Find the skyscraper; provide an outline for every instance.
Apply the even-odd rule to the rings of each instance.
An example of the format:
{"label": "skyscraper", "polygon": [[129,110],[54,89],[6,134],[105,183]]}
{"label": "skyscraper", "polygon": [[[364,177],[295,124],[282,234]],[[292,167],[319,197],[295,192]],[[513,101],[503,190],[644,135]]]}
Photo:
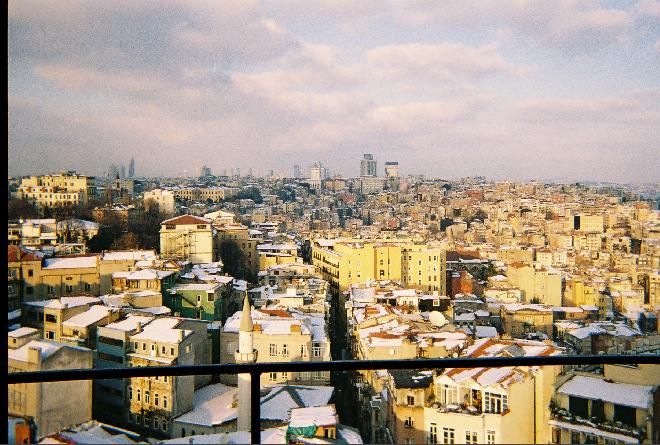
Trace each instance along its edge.
{"label": "skyscraper", "polygon": [[295,164],[293,168],[293,177],[296,178],[300,178],[301,176],[300,166],[297,164]]}
{"label": "skyscraper", "polygon": [[125,165],[123,164],[121,164],[119,168],[119,174],[122,179],[126,177],[126,172]]}
{"label": "skyscraper", "polygon": [[399,167],[398,162],[386,162],[385,165],[385,174],[387,178],[391,178],[398,177],[399,175]]}
{"label": "skyscraper", "polygon": [[128,177],[130,178],[134,178],[135,176],[135,162],[133,158],[132,157],[129,164],[128,173]]}
{"label": "skyscraper", "polygon": [[377,162],[374,158],[372,154],[364,154],[361,161],[360,170],[360,176],[377,176]]}

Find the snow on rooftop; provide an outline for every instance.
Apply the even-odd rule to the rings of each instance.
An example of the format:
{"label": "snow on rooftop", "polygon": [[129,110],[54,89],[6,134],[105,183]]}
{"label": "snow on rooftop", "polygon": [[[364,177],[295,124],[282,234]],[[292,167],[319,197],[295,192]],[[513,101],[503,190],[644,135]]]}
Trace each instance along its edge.
{"label": "snow on rooftop", "polygon": [[172,294],[179,290],[184,291],[212,291],[216,290],[219,286],[219,284],[199,283],[191,283],[187,284],[178,284],[169,290]]}
{"label": "snow on rooftop", "polygon": [[334,405],[327,405],[318,407],[297,408],[291,410],[291,418],[288,426],[295,428],[315,425],[316,426],[327,426],[336,425],[339,423]]}
{"label": "snow on rooftop", "polygon": [[137,328],[138,324],[143,326],[150,322],[155,318],[152,317],[129,314],[125,319],[106,325],[105,328],[117,330],[122,331],[131,331]]}
{"label": "snow on rooftop", "polygon": [[53,299],[40,301],[30,302],[29,304],[36,306],[42,306],[52,308],[63,308],[64,304],[69,308],[80,306],[88,304],[95,304],[103,302],[100,298],[96,297],[79,296],[77,297],[63,297],[59,299]]}
{"label": "snow on rooftop", "polygon": [[479,338],[488,338],[497,337],[498,335],[497,330],[495,327],[489,326],[476,326],[476,337]]}
{"label": "snow on rooftop", "polygon": [[86,327],[95,323],[110,315],[111,312],[116,311],[116,309],[112,309],[102,305],[93,305],[86,311],[70,318],[62,323],[63,326],[80,327]]}
{"label": "snow on rooftop", "polygon": [[8,359],[13,359],[18,361],[27,362],[28,360],[28,348],[35,348],[39,349],[42,360],[49,357],[65,346],[63,344],[52,341],[42,340],[33,340],[17,349],[8,350]]}
{"label": "snow on rooftop", "polygon": [[36,333],[38,334],[39,330],[33,328],[27,327],[22,327],[20,328],[12,331],[8,333],[8,336],[14,338],[19,338],[25,336],[32,335]]}
{"label": "snow on rooftop", "polygon": [[[176,318],[162,317],[164,318],[157,318],[145,326],[142,332],[132,335],[130,340],[149,340],[174,344],[178,344],[181,339],[180,335],[181,329],[176,328],[180,322],[180,320]],[[189,330],[184,330],[183,333],[184,338],[193,333]]]}
{"label": "snow on rooftop", "polygon": [[97,256],[81,256],[79,257],[62,257],[45,259],[43,269],[49,270],[56,269],[92,268],[97,268]]}
{"label": "snow on rooftop", "polygon": [[103,253],[102,260],[108,261],[129,260],[151,260],[157,258],[155,251],[151,250],[135,250],[131,251],[111,251]]}
{"label": "snow on rooftop", "polygon": [[142,270],[124,272],[124,271],[112,273],[112,278],[122,278],[132,280],[148,280],[161,279],[173,275],[175,271],[167,271],[151,269],[140,269]]}
{"label": "snow on rooftop", "polygon": [[648,409],[653,402],[653,386],[649,386],[609,382],[601,378],[577,375],[566,382],[557,389],[558,393],[607,402],[637,408]]}
{"label": "snow on rooftop", "polygon": [[[64,443],[87,444],[134,444],[138,443],[143,444],[148,442],[139,442],[130,438],[129,435],[121,433],[122,430],[136,438],[139,434],[113,427],[108,427],[104,428],[103,425],[95,421],[90,421],[78,426],[58,433],[60,438],[70,441],[68,442],[46,442],[47,439],[53,439],[48,437],[44,438],[40,443]],[[110,433],[112,430],[115,434]]]}

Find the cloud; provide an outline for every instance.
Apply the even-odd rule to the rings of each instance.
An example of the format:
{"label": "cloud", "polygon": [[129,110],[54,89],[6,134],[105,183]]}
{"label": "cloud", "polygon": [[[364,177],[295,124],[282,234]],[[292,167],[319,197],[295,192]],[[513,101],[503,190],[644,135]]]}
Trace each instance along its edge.
{"label": "cloud", "polygon": [[461,44],[451,43],[441,43],[437,44],[419,44],[389,45],[371,49],[366,54],[366,60],[377,70],[383,69],[386,76],[407,78],[414,77],[424,77],[435,80],[452,81],[477,80],[495,74],[513,71],[513,67],[503,59],[496,49],[496,45],[491,44],[477,48],[471,48]]}
{"label": "cloud", "polygon": [[56,83],[61,86],[76,89],[110,89],[133,93],[158,90],[167,87],[167,83],[157,79],[140,78],[129,72],[117,73],[105,73],[90,69],[45,64],[35,66],[35,73],[40,76]]}

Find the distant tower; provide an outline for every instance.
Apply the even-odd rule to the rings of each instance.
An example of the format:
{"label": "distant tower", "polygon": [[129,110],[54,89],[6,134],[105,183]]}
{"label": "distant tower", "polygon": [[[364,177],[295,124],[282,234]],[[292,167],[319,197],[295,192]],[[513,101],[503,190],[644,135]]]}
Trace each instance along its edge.
{"label": "distant tower", "polygon": [[130,178],[134,178],[135,176],[135,162],[133,158],[132,157],[129,164],[128,173],[128,177]]}
{"label": "distant tower", "polygon": [[394,178],[399,176],[399,167],[398,162],[386,162],[385,165],[385,174],[387,178]]}
{"label": "distant tower", "polygon": [[377,162],[374,158],[372,154],[364,154],[360,166],[360,176],[377,176]]}
{"label": "distant tower", "polygon": [[239,178],[241,177],[240,170],[240,168],[236,168],[236,177]]}
{"label": "distant tower", "polygon": [[[244,300],[239,331],[239,347],[235,354],[235,360],[237,364],[246,363],[255,363],[257,359],[257,352],[254,348],[254,335],[253,324],[251,316],[251,309],[246,291]],[[237,431],[251,431],[251,400],[250,396],[251,386],[251,378],[250,374],[238,374],[238,392],[239,396],[238,403],[238,408]]]}
{"label": "distant tower", "polygon": [[293,168],[293,174],[294,178],[299,178],[301,177],[301,173],[300,166],[301,165],[295,164]]}
{"label": "distant tower", "polygon": [[122,178],[122,179],[126,177],[126,172],[125,165],[123,164],[121,164],[119,170],[120,178]]}

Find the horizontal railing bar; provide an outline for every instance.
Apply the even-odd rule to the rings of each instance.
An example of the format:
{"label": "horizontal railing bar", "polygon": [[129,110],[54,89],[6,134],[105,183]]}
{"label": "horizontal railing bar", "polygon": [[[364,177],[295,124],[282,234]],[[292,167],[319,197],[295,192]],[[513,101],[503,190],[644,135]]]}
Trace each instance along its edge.
{"label": "horizontal railing bar", "polygon": [[390,370],[413,369],[497,367],[522,366],[550,366],[573,365],[579,366],[608,364],[625,365],[650,364],[660,364],[660,355],[656,354],[627,355],[616,354],[612,355],[570,356],[561,355],[557,356],[493,357],[386,360],[359,360],[295,362],[265,362],[246,364],[216,364],[109,368],[62,370],[8,373],[7,384],[84,380],[111,379],[139,377],[176,376],[278,372],[300,372],[327,371],[331,372],[386,369]]}

